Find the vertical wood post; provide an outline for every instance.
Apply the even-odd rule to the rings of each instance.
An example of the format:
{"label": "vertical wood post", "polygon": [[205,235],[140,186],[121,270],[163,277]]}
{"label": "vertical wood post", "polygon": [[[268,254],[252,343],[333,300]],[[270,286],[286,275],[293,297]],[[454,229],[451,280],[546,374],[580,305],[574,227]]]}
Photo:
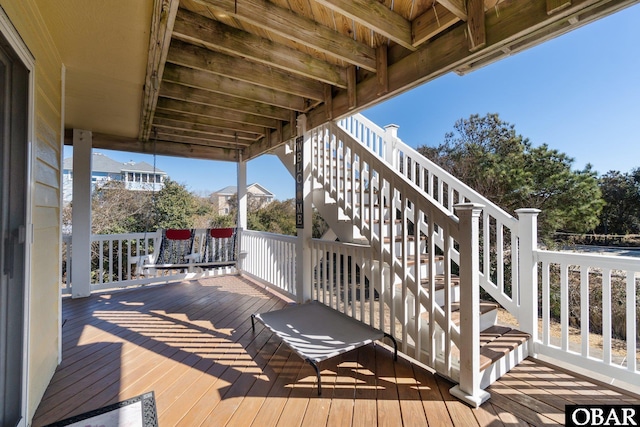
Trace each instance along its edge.
{"label": "vertical wood post", "polygon": [[537,341],[538,329],[538,277],[537,264],[535,260],[534,254],[537,249],[537,219],[540,209],[525,208],[516,210],[519,220],[519,243],[518,247],[519,253],[519,271],[518,271],[520,290],[519,312],[518,319],[521,330],[531,335],[533,344]]}
{"label": "vertical wood post", "polygon": [[296,204],[302,203],[302,215],[303,227],[297,229],[297,234],[298,238],[296,252],[296,299],[299,304],[311,300],[312,296],[312,269],[310,243],[312,236],[312,183],[311,178],[312,156],[312,148],[311,133],[306,131],[306,116],[302,115],[297,118],[298,130],[298,135],[304,135],[302,150],[296,153],[296,179],[299,186],[301,185],[301,194],[296,194]]}
{"label": "vertical wood post", "polygon": [[460,365],[460,375],[459,384],[450,390],[451,394],[473,407],[477,407],[490,398],[490,394],[480,388],[480,336],[479,261],[479,219],[483,205],[472,203],[465,203],[454,206],[459,219],[459,234],[458,238],[460,257]]}
{"label": "vertical wood post", "polygon": [[91,204],[92,181],[91,177],[92,163],[92,132],[84,130],[73,129],[73,198],[72,221],[71,272],[72,298],[88,297],[91,292]]}

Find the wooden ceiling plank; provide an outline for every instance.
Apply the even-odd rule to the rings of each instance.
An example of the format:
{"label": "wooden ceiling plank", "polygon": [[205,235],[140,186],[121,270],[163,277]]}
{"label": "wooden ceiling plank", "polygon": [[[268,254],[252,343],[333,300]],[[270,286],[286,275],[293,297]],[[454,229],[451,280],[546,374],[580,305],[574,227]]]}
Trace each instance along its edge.
{"label": "wooden ceiling plank", "polygon": [[252,142],[242,141],[233,137],[229,138],[212,135],[206,133],[189,130],[180,129],[176,129],[169,127],[158,126],[154,123],[154,128],[157,132],[158,138],[162,139],[167,136],[176,137],[180,137],[182,141],[192,140],[194,144],[199,142],[200,140],[203,145],[209,145],[209,143],[217,144],[219,146],[225,145],[231,147],[244,147],[249,146]]}
{"label": "wooden ceiling plank", "polygon": [[160,96],[162,97],[203,104],[252,114],[265,117],[281,120],[287,120],[290,116],[291,110],[251,101],[240,98],[183,85],[171,82],[164,81],[160,89]]}
{"label": "wooden ceiling plank", "polygon": [[473,52],[483,48],[486,44],[485,12],[484,7],[484,0],[467,0],[467,9],[468,13],[467,28],[469,36],[469,50]]}
{"label": "wooden ceiling plank", "polygon": [[155,127],[179,130],[187,130],[224,138],[234,139],[236,136],[240,142],[244,144],[250,143],[255,141],[258,139],[255,134],[251,134],[243,132],[234,132],[234,131],[217,127],[194,123],[190,123],[166,118],[155,118],[153,125]]}
{"label": "wooden ceiling plank", "polygon": [[250,139],[252,134],[256,138],[264,134],[264,127],[235,122],[218,118],[200,116],[186,113],[182,113],[158,108],[156,112],[155,118],[162,118],[185,123],[185,126],[196,124],[210,126],[219,128],[225,132],[229,132],[232,134],[235,132],[242,132],[247,133]]}
{"label": "wooden ceiling plank", "polygon": [[[349,63],[375,72],[375,49],[317,23],[313,20],[264,0],[243,0],[239,2],[212,0],[195,0],[196,2],[209,5],[215,9],[235,17],[239,20],[279,35],[295,42]],[[410,30],[407,25],[407,37],[410,37]]]}
{"label": "wooden ceiling plank", "polygon": [[142,103],[139,132],[138,134],[140,139],[147,140],[149,137],[158,95],[158,89],[160,84],[169,47],[174,24],[179,4],[179,0],[155,0],[152,19],[149,51]]}
{"label": "wooden ceiling plank", "polygon": [[167,62],[198,69],[244,81],[253,84],[268,88],[319,101],[323,101],[323,88],[324,84],[315,80],[291,74],[266,65],[249,61],[244,59],[223,54],[199,47],[174,39],[168,52]]}
{"label": "wooden ceiling plank", "polygon": [[435,0],[442,5],[463,21],[467,21],[467,12],[466,7],[465,0]]}
{"label": "wooden ceiling plank", "polygon": [[414,45],[417,46],[421,44],[455,24],[461,19],[439,3],[433,3],[432,7],[421,15],[412,21],[412,32]]}
{"label": "wooden ceiling plank", "polygon": [[373,30],[409,50],[416,50],[412,43],[411,32],[411,23],[376,0],[315,0],[319,3],[334,11],[346,16],[356,22]]}
{"label": "wooden ceiling plank", "polygon": [[157,107],[167,110],[197,115],[208,117],[216,117],[235,122],[250,124],[252,125],[273,128],[277,127],[277,120],[267,118],[221,108],[192,103],[185,102],[167,98],[159,97]]}
{"label": "wooden ceiling plank", "polygon": [[337,67],[298,50],[274,43],[268,40],[206,18],[200,15],[181,9],[177,14],[173,30],[173,38],[205,46],[209,49],[237,56],[240,51],[242,56],[251,60],[278,68],[282,70],[344,88],[346,88],[346,72],[344,68]]}
{"label": "wooden ceiling plank", "polygon": [[164,80],[170,82],[178,83],[195,87],[218,93],[225,94],[248,100],[275,106],[287,109],[292,109],[298,111],[305,111],[308,104],[304,98],[249,84],[243,81],[229,78],[200,70],[188,68],[173,64],[167,64],[165,68]]}

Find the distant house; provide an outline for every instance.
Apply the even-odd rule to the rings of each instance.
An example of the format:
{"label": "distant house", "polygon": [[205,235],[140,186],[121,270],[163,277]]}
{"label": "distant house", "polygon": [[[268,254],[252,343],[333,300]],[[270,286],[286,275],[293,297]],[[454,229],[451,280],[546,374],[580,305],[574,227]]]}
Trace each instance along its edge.
{"label": "distant house", "polygon": [[[248,207],[251,209],[258,209],[272,202],[275,196],[271,192],[261,185],[257,183],[253,183],[247,187],[248,201]],[[231,211],[230,200],[237,197],[237,186],[228,186],[211,194],[211,199],[219,214],[227,214]]]}
{"label": "distant house", "polygon": [[[156,191],[162,189],[167,176],[167,173],[144,162],[127,162],[123,163],[116,161],[101,153],[95,152],[92,156],[92,192],[97,187],[111,181],[115,181],[124,182],[125,188],[134,191]],[[66,158],[63,164],[63,194],[64,202],[67,203],[72,200],[73,178],[73,158]]]}

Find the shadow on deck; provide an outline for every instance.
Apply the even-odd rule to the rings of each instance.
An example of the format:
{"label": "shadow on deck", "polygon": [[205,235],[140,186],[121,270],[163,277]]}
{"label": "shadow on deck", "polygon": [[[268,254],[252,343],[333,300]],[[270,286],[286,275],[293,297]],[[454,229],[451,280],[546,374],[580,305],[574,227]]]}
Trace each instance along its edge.
{"label": "shadow on deck", "polygon": [[417,425],[467,426],[480,425],[556,425],[564,423],[564,407],[568,404],[601,404],[638,403],[640,397],[530,359],[525,361],[489,388],[492,398],[478,409],[472,409],[452,397],[448,391],[452,384],[422,367],[403,358],[394,363],[392,352],[385,345],[366,346],[320,364],[323,384],[323,396],[317,396],[315,372],[259,323],[252,332],[250,314],[283,308],[288,302],[248,280],[235,275],[194,281],[101,293],[79,300],[63,299],[63,359],[48,387],[33,420],[33,426],[41,426],[151,391],[155,393],[160,426],[282,426]]}

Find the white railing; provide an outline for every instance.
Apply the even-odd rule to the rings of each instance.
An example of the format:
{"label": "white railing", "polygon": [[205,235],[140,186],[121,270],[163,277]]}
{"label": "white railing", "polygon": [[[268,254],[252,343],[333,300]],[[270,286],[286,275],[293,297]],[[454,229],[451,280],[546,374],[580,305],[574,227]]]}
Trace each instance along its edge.
{"label": "white railing", "polygon": [[638,339],[640,315],[639,299],[640,285],[640,259],[635,258],[537,250],[534,254],[540,278],[539,292],[541,316],[539,320],[538,338],[534,342],[536,352],[605,375],[609,378],[640,386]]}
{"label": "white railing", "polygon": [[296,290],[295,284],[296,274],[296,251],[297,237],[248,230],[241,232],[241,246],[243,254],[241,258],[241,266],[242,274],[246,274],[267,284],[295,300]]}
{"label": "white railing", "polygon": [[[639,316],[640,260],[631,258],[552,252],[537,250],[537,228],[530,220],[538,214],[527,208],[517,212],[528,220],[516,219],[401,141],[397,136],[397,127],[392,125],[383,130],[360,114],[340,120],[339,126],[361,144],[418,187],[434,201],[453,214],[455,204],[467,201],[484,205],[480,220],[479,263],[479,280],[482,287],[505,308],[517,317],[524,329],[532,334],[538,354],[544,355],[634,384],[640,385],[640,373],[638,369]],[[594,341],[601,337],[602,345],[594,347]],[[437,245],[443,244],[443,239],[435,235]],[[579,330],[579,340],[575,339],[575,330]],[[594,296],[602,295],[600,300],[594,301]],[[541,275],[539,287],[536,275]]]}
{"label": "white railing", "polygon": [[[135,261],[141,257],[152,253],[159,246],[162,234],[158,231],[139,233],[97,235],[91,235],[91,267],[91,282],[90,286],[91,292],[95,291],[139,285],[166,283],[171,281],[217,275],[231,272],[233,268],[217,269],[211,269],[204,271],[184,271],[184,269],[158,269],[153,275],[147,274],[137,274]],[[71,235],[63,235],[63,276],[61,292],[64,296],[72,294],[73,278],[71,274],[72,269],[71,248]],[[195,229],[195,237],[194,248],[202,250],[203,238],[206,229]]]}
{"label": "white railing", "polygon": [[[507,310],[515,314],[518,310],[519,292],[518,273],[518,220],[436,164],[427,159],[397,137],[397,127],[392,125],[384,129],[359,114],[339,120],[338,125],[355,139],[430,196],[432,200],[439,204],[453,215],[456,204],[469,202],[484,205],[480,222],[481,235],[480,244],[480,279],[482,288]],[[442,239],[436,236],[439,245],[443,244]]]}
{"label": "white railing", "polygon": [[[479,289],[477,277],[479,236],[478,221],[479,206],[466,206],[458,212],[467,219],[462,229],[459,219],[414,183],[394,170],[378,153],[384,148],[376,137],[370,145],[353,144],[351,135],[330,122],[311,131],[313,187],[322,188],[352,220],[370,244],[370,249],[334,244],[315,242],[312,253],[313,273],[312,283],[316,283],[316,296],[343,311],[366,322],[371,322],[373,314],[364,319],[362,315],[364,300],[357,307],[345,305],[345,296],[352,295],[346,302],[353,301],[359,287],[364,285],[353,278],[356,270],[370,273],[369,283],[389,310],[389,321],[380,313],[377,327],[395,336],[402,344],[402,351],[434,368],[443,375],[460,380],[460,388],[468,395],[479,397],[479,332],[472,321],[457,326],[452,320],[451,277],[455,269],[460,271],[461,295],[460,310],[462,319],[477,319],[479,315]],[[435,241],[440,241],[444,268],[445,294],[443,307],[436,303],[435,293],[436,255]],[[409,223],[413,224],[415,239],[409,239]],[[426,237],[427,252],[423,250],[422,236]],[[345,278],[346,270],[351,272],[351,278]],[[461,357],[460,363],[456,364],[457,354]]]}

